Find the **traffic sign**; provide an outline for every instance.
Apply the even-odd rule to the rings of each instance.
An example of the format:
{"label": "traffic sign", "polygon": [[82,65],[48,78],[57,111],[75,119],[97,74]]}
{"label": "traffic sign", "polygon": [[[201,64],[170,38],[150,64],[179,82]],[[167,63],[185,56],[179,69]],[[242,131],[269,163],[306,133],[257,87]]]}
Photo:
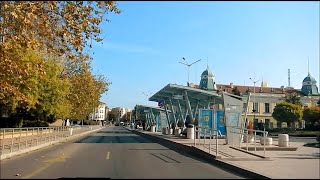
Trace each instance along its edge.
{"label": "traffic sign", "polygon": [[158,104],[159,107],[163,107],[164,105],[164,101],[159,101]]}

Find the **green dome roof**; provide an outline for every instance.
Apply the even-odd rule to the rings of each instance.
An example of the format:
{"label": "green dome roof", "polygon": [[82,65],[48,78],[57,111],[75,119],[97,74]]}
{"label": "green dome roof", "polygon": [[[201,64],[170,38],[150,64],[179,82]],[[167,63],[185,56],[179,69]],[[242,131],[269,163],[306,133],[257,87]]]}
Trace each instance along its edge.
{"label": "green dome roof", "polygon": [[309,81],[314,82],[316,81],[315,78],[313,78],[310,74],[309,72],[308,75],[308,76],[304,78],[303,82],[311,82]]}
{"label": "green dome roof", "polygon": [[208,66],[207,69],[200,75],[202,76],[206,75],[209,76],[213,76],[213,74],[209,68]]}

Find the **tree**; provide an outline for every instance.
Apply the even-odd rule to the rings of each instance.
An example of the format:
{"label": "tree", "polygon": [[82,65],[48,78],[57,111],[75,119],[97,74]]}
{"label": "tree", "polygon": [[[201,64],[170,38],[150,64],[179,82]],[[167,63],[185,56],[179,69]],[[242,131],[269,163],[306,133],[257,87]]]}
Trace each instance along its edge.
{"label": "tree", "polygon": [[290,125],[292,125],[292,123],[301,120],[302,116],[302,107],[299,105],[286,102],[280,102],[282,103],[277,103],[272,114],[272,115],[276,120],[281,122],[285,122]]}
{"label": "tree", "polygon": [[131,112],[126,112],[125,116],[124,114],[125,120],[126,122],[130,121],[130,117],[132,120],[132,116],[131,118],[132,115]]}
{"label": "tree", "polygon": [[113,111],[109,111],[108,114],[108,120],[113,122],[114,121],[115,121],[117,117],[117,113]]}
{"label": "tree", "polygon": [[0,8],[0,27],[4,27],[1,30],[1,37],[4,42],[3,47],[5,51],[18,47],[18,48],[23,47],[30,48],[34,50],[39,48],[44,49],[57,55],[61,55],[67,53],[72,52],[71,56],[75,54],[82,54],[85,46],[91,47],[92,40],[99,41],[103,40],[99,37],[101,33],[99,25],[103,20],[105,14],[109,12],[120,13],[114,1],[1,1]]}
{"label": "tree", "polygon": [[235,87],[232,89],[232,93],[236,95],[240,96],[241,94],[237,87]]}
{"label": "tree", "polygon": [[110,83],[105,80],[103,76],[93,76],[90,72],[88,68],[77,74],[72,75],[69,77],[71,84],[71,88],[70,93],[68,96],[69,103],[71,104],[71,109],[70,118],[73,119],[84,120],[91,112],[92,114],[93,110],[99,106],[101,94],[107,91]]}
{"label": "tree", "polygon": [[299,105],[302,106],[301,100],[300,96],[296,93],[291,93],[287,95],[286,94],[285,101],[286,102]]}
{"label": "tree", "polygon": [[60,77],[61,65],[56,63],[55,60],[51,59],[46,60],[36,52],[30,49],[16,49],[13,54],[16,58],[15,64],[18,65],[27,73],[22,73],[20,80],[13,78],[17,71],[12,71],[13,73],[8,76],[14,80],[11,84],[14,85],[14,90],[12,94],[4,94],[0,101],[0,107],[3,107],[9,110],[10,117],[15,125],[21,127],[23,124],[23,119],[34,120],[43,120],[52,123],[58,118],[67,117],[69,112],[68,103],[65,98],[69,91],[69,84],[67,80]]}
{"label": "tree", "polygon": [[[40,72],[44,71],[43,64],[34,65],[18,60],[20,51],[32,50],[43,55],[45,59],[51,58],[58,61],[62,61],[66,66],[60,70],[62,75],[67,74],[77,73],[84,68],[83,64],[88,64],[90,61],[90,56],[83,50],[92,48],[92,41],[98,42],[102,40],[100,36],[102,32],[99,25],[103,20],[106,13],[111,12],[120,13],[114,1],[40,1],[0,1],[0,59],[0,104],[10,107],[14,107],[18,104],[27,102],[33,104],[35,101],[32,94],[24,94],[21,89],[29,79],[26,76],[32,75],[35,67]],[[26,87],[31,93],[30,87]],[[10,97],[14,94],[14,98]]]}
{"label": "tree", "polygon": [[313,107],[305,108],[303,112],[303,120],[307,121],[305,122],[312,125],[313,127],[316,124],[320,124],[320,108],[319,106],[315,106]]}

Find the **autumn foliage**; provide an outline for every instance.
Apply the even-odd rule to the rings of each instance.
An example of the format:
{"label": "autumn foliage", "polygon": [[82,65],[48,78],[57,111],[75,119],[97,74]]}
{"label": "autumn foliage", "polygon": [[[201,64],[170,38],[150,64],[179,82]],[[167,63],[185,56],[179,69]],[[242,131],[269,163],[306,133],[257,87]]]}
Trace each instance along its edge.
{"label": "autumn foliage", "polygon": [[102,21],[107,20],[105,16],[108,12],[120,13],[114,1],[0,1],[0,116],[1,120],[5,118],[11,122],[4,127],[20,126],[23,119],[33,120],[52,121],[58,118],[83,119],[92,111],[94,107],[98,106],[101,95],[107,91],[110,84],[103,75],[93,75],[91,72],[91,56],[84,50],[92,47],[92,42],[98,42],[102,40],[101,36],[102,32],[99,26]]}

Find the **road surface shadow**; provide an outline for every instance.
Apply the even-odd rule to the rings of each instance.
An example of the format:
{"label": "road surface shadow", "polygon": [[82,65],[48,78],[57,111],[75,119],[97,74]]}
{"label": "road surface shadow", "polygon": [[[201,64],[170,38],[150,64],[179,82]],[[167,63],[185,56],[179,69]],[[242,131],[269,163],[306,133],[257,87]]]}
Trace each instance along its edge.
{"label": "road surface shadow", "polygon": [[152,141],[142,137],[138,136],[88,136],[74,142],[77,143],[153,143]]}
{"label": "road surface shadow", "polygon": [[134,134],[132,132],[124,131],[99,131],[95,133],[108,133],[121,134]]}

